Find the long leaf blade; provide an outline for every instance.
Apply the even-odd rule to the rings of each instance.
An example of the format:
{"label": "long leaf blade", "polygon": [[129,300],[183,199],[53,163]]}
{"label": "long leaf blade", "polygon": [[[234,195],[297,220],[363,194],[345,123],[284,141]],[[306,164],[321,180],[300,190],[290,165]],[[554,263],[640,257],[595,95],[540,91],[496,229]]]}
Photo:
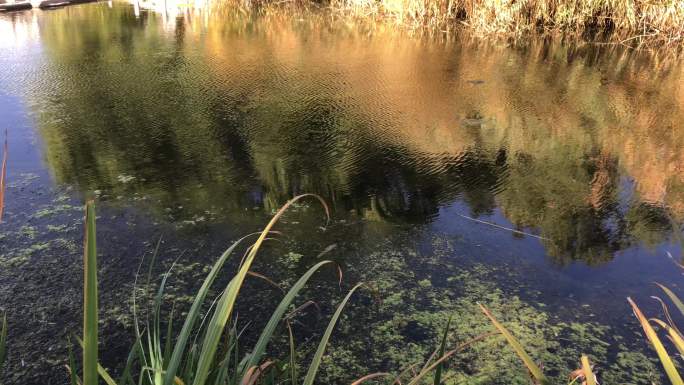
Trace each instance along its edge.
{"label": "long leaf blade", "polygon": [[207,327],[205,337],[202,343],[200,354],[198,360],[194,385],[204,385],[210,371],[220,340],[222,334],[226,324],[231,315],[241,287],[260,248],[273,227],[290,206],[299,200],[305,197],[313,197],[321,201],[329,218],[329,211],[327,206],[323,200],[318,195],[312,194],[302,194],[291,199],[280,208],[263,230],[249,251],[241,267],[236,275],[230,282],[226,288],[213,314],[210,322]]}
{"label": "long leaf blade", "polygon": [[524,349],[518,340],[501,324],[495,318],[486,307],[481,304],[478,304],[483,312],[490,320],[497,330],[505,337],[509,344],[523,362],[535,379],[541,384],[545,385],[550,383],[541,370]]}
{"label": "long leaf blade", "polygon": [[289,321],[287,321],[288,335],[289,339],[290,355],[289,359],[290,369],[290,384],[295,385],[297,382],[296,354],[296,350],[295,346],[294,335]]}
{"label": "long leaf blade", "polygon": [[84,253],[84,290],[83,347],[83,380],[85,385],[96,385],[98,381],[98,306],[97,269],[96,233],[95,216],[95,210],[93,201],[86,202]]}
{"label": "long leaf blade", "polygon": [[[114,380],[109,374],[105,368],[98,363],[97,368],[98,372],[100,376],[105,382],[108,385],[117,385],[117,384]],[[80,338],[76,337],[77,341],[83,350],[84,344],[84,343]]]}
{"label": "long leaf blade", "polygon": [[250,234],[235,241],[221,256],[213,266],[197,293],[189,310],[181,330],[177,337],[171,357],[169,360],[163,382],[164,385],[173,385],[175,380],[176,374],[183,358],[183,354],[186,348],[188,340],[192,334],[192,330],[200,314],[201,307],[211,286],[225,262],[232,254],[239,244],[253,234]]}
{"label": "long leaf blade", "polygon": [[0,224],[2,221],[4,210],[5,198],[6,182],[7,184],[6,177],[7,165],[8,151],[7,132],[5,129],[5,138],[3,150],[3,154],[2,163],[0,167]]}
{"label": "long leaf blade", "polygon": [[351,289],[343,300],[338,306],[336,311],[333,315],[320,342],[310,365],[303,383],[303,385],[312,385],[315,379],[319,367],[328,342],[335,326],[345,306],[355,291],[364,284],[363,283],[359,283]]}
{"label": "long leaf blade", "polygon": [[[420,384],[425,376],[452,356],[477,342],[478,342],[499,333],[495,332],[488,332],[474,337],[446,353],[430,365],[425,368],[412,378],[408,385],[416,385]],[[400,378],[414,366],[410,366],[395,379],[392,383],[393,384],[401,383]]]}
{"label": "long leaf blade", "polygon": [[243,372],[250,368],[258,365],[259,361],[269,342],[276,328],[280,322],[283,316],[300,291],[315,272],[325,265],[334,262],[330,261],[321,261],[309,269],[292,287],[281,301],[263,330],[258,341],[255,345],[254,349],[247,364],[243,370]]}
{"label": "long leaf blade", "polygon": [[[449,317],[442,339],[439,350],[438,358],[444,356],[445,352],[447,339],[452,319],[452,317]],[[435,374],[434,381],[434,385],[441,385],[441,377],[443,369],[443,363],[440,363],[437,367]]]}
{"label": "long leaf blade", "polygon": [[0,369],[4,363],[6,358],[7,338],[8,329],[7,320],[6,314],[3,314],[2,327],[0,334]]}
{"label": "long leaf blade", "polygon": [[684,383],[673,362],[665,348],[654,330],[646,318],[632,299],[628,297],[627,299],[631,306],[644,331],[647,338],[651,343],[656,351],[665,371],[673,385],[684,385]]}
{"label": "long leaf blade", "polygon": [[670,289],[665,286],[661,284],[656,282],[656,285],[658,285],[672,301],[680,312],[681,312],[684,317],[684,303],[679,299],[677,295],[673,293]]}
{"label": "long leaf blade", "polygon": [[649,321],[654,322],[667,331],[670,339],[673,343],[680,354],[680,355],[684,355],[684,340],[680,334],[673,328],[661,320],[657,319],[652,319]]}
{"label": "long leaf blade", "polygon": [[80,385],[80,379],[77,374],[76,360],[75,360],[73,352],[73,346],[70,340],[68,343],[68,348],[69,364],[66,366],[69,373],[70,381],[70,385]]}
{"label": "long leaf blade", "polygon": [[582,370],[584,374],[585,380],[586,385],[597,385],[595,377],[593,372],[588,358],[586,355],[582,355],[581,358]]}

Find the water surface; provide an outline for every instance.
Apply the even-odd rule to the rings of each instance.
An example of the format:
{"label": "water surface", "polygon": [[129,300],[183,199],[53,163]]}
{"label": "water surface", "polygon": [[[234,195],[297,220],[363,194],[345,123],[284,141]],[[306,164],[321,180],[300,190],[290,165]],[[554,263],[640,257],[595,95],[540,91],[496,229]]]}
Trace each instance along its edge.
{"label": "water surface", "polygon": [[[97,3],[59,9],[0,15],[0,127],[8,130],[9,158],[6,218],[0,237],[2,305],[9,312],[11,341],[17,341],[10,357],[7,383],[64,383],[64,342],[79,326],[81,214],[79,205],[87,195],[99,200],[103,298],[108,316],[104,331],[114,337],[131,325],[126,315],[132,282],[141,258],[163,233],[163,254],[171,260],[185,251],[183,262],[200,272],[232,239],[258,229],[275,209],[297,193],[319,193],[332,207],[332,223],[325,229],[321,209],[307,203],[284,221],[288,242],[267,251],[261,270],[287,282],[303,270],[329,243],[338,245],[332,256],[350,270],[350,279],[377,279],[363,274],[369,257],[378,263],[400,257],[415,274],[405,282],[448,291],[451,274],[444,264],[460,269],[488,270],[482,278],[508,296],[518,296],[563,322],[577,320],[609,325],[619,341],[634,341],[636,326],[624,298],[633,295],[654,315],[660,310],[648,297],[657,293],[651,282],[664,282],[677,290],[682,275],[666,254],[681,257],[680,233],[684,210],[684,68],[677,59],[615,47],[540,40],[518,47],[474,41],[460,36],[415,36],[380,26],[330,22],[322,16],[158,15],[121,3]],[[105,336],[104,360],[114,366],[127,341]],[[403,337],[418,345],[424,339],[416,326]],[[176,290],[179,296],[189,294],[200,273]],[[415,309],[439,314],[442,308]],[[345,376],[331,373],[332,382]]]}

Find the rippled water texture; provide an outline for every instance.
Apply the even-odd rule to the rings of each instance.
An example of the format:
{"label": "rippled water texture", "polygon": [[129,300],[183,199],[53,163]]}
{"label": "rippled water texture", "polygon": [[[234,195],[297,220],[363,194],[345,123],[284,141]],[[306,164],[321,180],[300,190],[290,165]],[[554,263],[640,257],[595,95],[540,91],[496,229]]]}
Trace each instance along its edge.
{"label": "rippled water texture", "polygon": [[[100,196],[103,207],[122,210],[103,219],[103,228],[115,236],[102,244],[127,280],[134,274],[141,251],[116,245],[145,237],[154,238],[155,226],[165,226],[180,250],[188,243],[221,242],[254,230],[272,210],[297,193],[317,192],[333,207],[333,217],[345,224],[337,242],[352,250],[361,242],[369,249],[399,232],[403,240],[422,242],[435,235],[459,238],[467,248],[455,252],[487,264],[518,269],[526,278],[519,287],[541,292],[542,301],[561,310],[591,303],[593,316],[615,325],[632,320],[624,298],[641,292],[646,302],[655,280],[676,284],[682,278],[666,255],[681,256],[679,237],[684,211],[684,68],[678,60],[614,47],[536,40],[519,49],[452,36],[430,37],[409,36],[386,27],[327,22],[325,17],[206,15],[164,16],[143,11],[137,14],[130,5],[97,3],[44,12],[34,11],[0,16],[0,128],[8,128],[10,145],[8,219],[2,228],[10,233],[47,223],[24,214],[55,193],[77,206],[85,194]],[[182,230],[198,223],[228,227],[231,234]],[[5,262],[19,252],[8,236],[1,247]],[[4,291],[22,292],[22,285],[5,272]],[[79,229],[75,227],[67,238],[74,242],[68,255],[78,255]],[[77,299],[80,281],[61,277]],[[305,240],[320,223],[311,221],[300,235]],[[41,271],[46,275],[64,261],[57,257]],[[146,230],[130,230],[137,219]],[[359,240],[370,227],[374,238]],[[32,251],[27,258],[40,260],[40,252]],[[11,302],[16,294],[6,293],[2,297]]]}

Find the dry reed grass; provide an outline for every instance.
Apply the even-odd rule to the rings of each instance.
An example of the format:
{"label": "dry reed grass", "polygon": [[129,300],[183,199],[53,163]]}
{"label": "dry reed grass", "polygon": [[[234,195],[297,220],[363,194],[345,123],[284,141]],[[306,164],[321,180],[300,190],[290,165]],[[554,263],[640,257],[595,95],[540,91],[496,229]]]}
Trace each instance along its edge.
{"label": "dry reed grass", "polygon": [[380,20],[412,29],[430,29],[444,32],[463,27],[478,35],[518,38],[534,33],[546,33],[570,35],[584,39],[622,44],[632,46],[653,46],[657,45],[680,46],[684,40],[684,0],[330,0],[326,1],[308,0],[218,0],[219,6],[236,6],[268,12],[275,7],[279,8],[293,6],[307,8],[324,8],[330,10],[332,15],[372,20]]}

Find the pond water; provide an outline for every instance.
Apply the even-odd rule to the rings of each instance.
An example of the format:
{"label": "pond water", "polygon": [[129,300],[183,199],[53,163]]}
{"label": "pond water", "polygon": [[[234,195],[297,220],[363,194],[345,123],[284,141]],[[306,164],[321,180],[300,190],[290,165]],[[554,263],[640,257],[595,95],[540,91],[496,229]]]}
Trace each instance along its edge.
{"label": "pond water", "polygon": [[[344,290],[360,279],[374,284],[383,302],[378,306],[367,294],[351,304],[332,343],[320,383],[344,383],[375,370],[399,367],[428,355],[448,316],[456,313],[456,338],[491,327],[476,309],[475,300],[490,305],[503,320],[511,323],[553,372],[572,368],[580,352],[592,353],[605,373],[604,383],[659,381],[658,368],[640,354],[650,357],[625,298],[632,295],[649,314],[660,315],[653,281],[663,282],[680,294],[681,271],[667,255],[682,256],[681,227],[684,215],[684,66],[675,58],[612,46],[539,40],[518,47],[478,41],[456,35],[421,36],[378,25],[329,20],[325,15],[281,14],[256,16],[240,13],[159,15],[122,3],[93,3],[59,9],[0,15],[0,129],[7,129],[9,151],[5,219],[0,226],[0,305],[8,312],[10,356],[3,375],[7,384],[65,384],[66,340],[80,329],[82,205],[85,196],[97,199],[103,319],[102,362],[116,370],[131,340],[130,296],[142,257],[150,254],[161,235],[158,270],[180,257],[177,284],[169,290],[181,304],[193,292],[207,267],[236,237],[258,230],[284,201],[300,193],[318,193],[332,208],[327,227],[322,208],[310,201],[297,206],[280,225],[284,241],[269,246],[255,269],[287,287],[328,245],[337,245],[327,256],[339,262],[345,272],[341,293],[334,272],[323,273],[308,295],[321,303],[321,312],[304,311],[296,331],[306,352]],[[500,340],[465,354],[453,377],[470,383],[525,383],[525,372]],[[241,317],[261,319],[278,299],[278,292],[262,282],[250,282],[245,291]]]}

